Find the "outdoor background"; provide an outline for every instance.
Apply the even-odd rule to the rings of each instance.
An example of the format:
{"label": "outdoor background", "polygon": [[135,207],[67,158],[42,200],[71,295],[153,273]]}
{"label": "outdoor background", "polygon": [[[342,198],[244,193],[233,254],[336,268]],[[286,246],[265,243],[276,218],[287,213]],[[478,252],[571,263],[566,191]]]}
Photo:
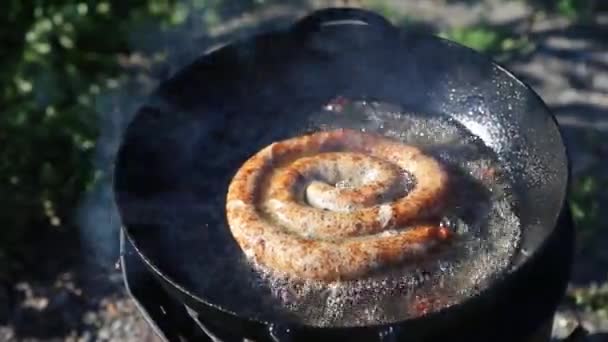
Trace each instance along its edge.
{"label": "outdoor background", "polygon": [[598,340],[607,341],[608,323],[608,217],[607,202],[608,158],[608,0],[427,0],[311,1],[233,0],[143,0],[73,1],[1,0],[0,15],[0,340],[46,341],[51,340],[85,341],[102,340],[125,341],[155,341],[153,336],[126,297],[116,263],[118,259],[118,223],[110,188],[111,167],[122,131],[143,97],[164,79],[214,45],[263,30],[283,27],[314,8],[344,5],[364,7],[378,11],[399,26],[419,29],[449,38],[493,56],[529,83],[551,107],[563,128],[573,161],[574,179],[571,204],[579,232],[574,278],[555,322],[555,336],[564,336],[579,320]]}

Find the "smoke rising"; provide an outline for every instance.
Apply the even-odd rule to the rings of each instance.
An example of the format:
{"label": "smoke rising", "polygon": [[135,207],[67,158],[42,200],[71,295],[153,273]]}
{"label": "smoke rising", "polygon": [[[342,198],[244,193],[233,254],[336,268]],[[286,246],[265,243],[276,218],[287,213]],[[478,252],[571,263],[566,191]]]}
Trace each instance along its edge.
{"label": "smoke rising", "polygon": [[147,101],[147,96],[163,81],[169,78],[182,68],[204,53],[232,40],[264,30],[282,27],[286,25],[305,10],[307,5],[297,2],[290,5],[268,5],[263,6],[237,1],[225,1],[226,5],[217,9],[201,6],[202,1],[191,0],[177,2],[172,20],[180,22],[168,29],[151,20],[140,22],[130,29],[128,40],[130,53],[119,57],[119,63],[124,69],[124,74],[117,80],[111,80],[113,86],[99,94],[95,101],[99,131],[93,163],[101,176],[93,189],[86,193],[77,212],[77,218],[86,268],[112,270],[119,256],[119,231],[121,223],[114,200],[112,188],[115,157],[120,145],[123,134],[139,107]]}

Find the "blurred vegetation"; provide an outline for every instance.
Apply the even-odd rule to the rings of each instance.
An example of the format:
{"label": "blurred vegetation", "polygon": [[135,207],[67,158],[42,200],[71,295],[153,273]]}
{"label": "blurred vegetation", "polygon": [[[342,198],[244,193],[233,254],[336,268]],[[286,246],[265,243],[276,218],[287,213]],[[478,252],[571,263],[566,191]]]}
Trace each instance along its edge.
{"label": "blurred vegetation", "polygon": [[441,37],[454,41],[478,51],[486,53],[493,56],[497,61],[506,61],[518,54],[523,54],[529,52],[534,48],[534,44],[524,36],[519,36],[505,29],[494,28],[487,24],[477,24],[475,26],[451,29],[444,32],[440,33]]}
{"label": "blurred vegetation", "polygon": [[537,11],[542,12],[556,14],[566,17],[573,20],[588,20],[594,10],[601,8],[603,5],[604,0],[521,0],[527,2],[537,10]]}
{"label": "blurred vegetation", "polygon": [[[524,54],[530,52],[534,47],[534,42],[530,41],[525,34],[517,34],[508,28],[493,25],[483,21],[470,26],[460,27],[454,27],[438,32],[439,36],[456,42],[481,52],[488,53],[500,61],[508,60],[517,54]],[[565,17],[573,21],[584,21],[590,18],[594,11],[607,5],[593,0],[520,0],[528,3],[534,10],[531,21],[536,17],[547,15],[556,15]],[[382,0],[367,0],[363,3],[369,8],[383,15],[397,25],[405,27],[417,25],[417,20],[398,10],[389,2]],[[460,1],[470,3],[480,2],[473,0],[446,0],[451,3]]]}
{"label": "blurred vegetation", "polygon": [[570,197],[570,202],[573,218],[578,228],[579,249],[593,244],[593,238],[597,230],[604,225],[600,218],[600,209],[598,200],[600,189],[606,186],[606,180],[599,179],[596,175],[587,174],[578,178],[573,181]]}
{"label": "blurred vegetation", "polygon": [[601,284],[593,284],[589,287],[574,289],[569,295],[573,298],[575,303],[585,311],[598,313],[602,319],[608,319],[608,282]]}
{"label": "blurred vegetation", "polygon": [[[524,37],[519,37],[507,29],[501,28],[485,23],[478,23],[471,26],[450,28],[439,32],[432,32],[443,38],[451,40],[481,52],[487,53],[499,59],[507,59],[510,57],[509,52],[521,53],[531,50],[532,44]],[[419,26],[417,20],[405,14],[394,8],[394,6],[385,1],[379,0],[368,0],[364,2],[368,8],[381,14],[390,20],[396,25],[409,28]]]}
{"label": "blurred vegetation", "polygon": [[[119,59],[133,52],[132,35],[139,29],[144,30],[154,42],[159,40],[153,33],[166,31],[189,20],[206,27],[237,10],[249,9],[261,4],[261,0],[241,1],[204,0],[182,1],[160,0],[105,1],[77,0],[38,1],[34,0],[3,0],[0,13],[0,83],[3,87],[0,93],[0,219],[0,280],[21,268],[34,255],[25,247],[32,241],[45,238],[47,232],[54,230],[70,230],[73,226],[74,211],[84,191],[91,188],[100,175],[93,169],[92,158],[98,133],[96,100],[99,95],[120,87],[125,77]],[[144,55],[152,53],[155,45],[147,44],[151,51],[143,51]]]}

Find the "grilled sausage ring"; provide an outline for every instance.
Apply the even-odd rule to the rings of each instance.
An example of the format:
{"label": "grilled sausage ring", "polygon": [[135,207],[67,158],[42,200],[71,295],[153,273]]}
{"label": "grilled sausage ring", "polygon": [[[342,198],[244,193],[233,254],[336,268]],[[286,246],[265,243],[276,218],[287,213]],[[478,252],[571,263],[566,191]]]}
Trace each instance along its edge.
{"label": "grilled sausage ring", "polygon": [[[451,239],[450,231],[431,221],[443,204],[447,190],[448,175],[437,161],[417,148],[382,136],[344,129],[339,129],[289,139],[271,144],[247,160],[237,172],[229,187],[226,207],[228,224],[233,236],[248,258],[272,270],[298,278],[328,281],[361,277],[379,267],[427,256],[430,250]],[[412,190],[407,187],[408,177],[414,179]]]}

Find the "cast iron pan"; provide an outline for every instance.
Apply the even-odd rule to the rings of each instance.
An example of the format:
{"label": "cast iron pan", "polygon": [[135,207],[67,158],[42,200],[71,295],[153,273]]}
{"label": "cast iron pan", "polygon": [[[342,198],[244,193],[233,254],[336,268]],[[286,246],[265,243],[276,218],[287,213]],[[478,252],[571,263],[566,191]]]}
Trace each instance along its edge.
{"label": "cast iron pan", "polygon": [[[467,48],[436,37],[401,31],[376,14],[356,9],[324,9],[306,17],[287,30],[268,33],[239,41],[203,56],[161,85],[140,110],[128,128],[118,155],[115,171],[115,192],[126,235],[146,264],[167,290],[201,315],[210,324],[229,326],[236,336],[247,336],[256,340],[399,340],[428,341],[453,339],[484,340],[516,340],[549,317],[563,293],[569,276],[573,236],[566,198],[570,172],[567,154],[556,121],[542,101],[531,89],[493,61]],[[483,140],[505,164],[518,194],[518,211],[523,226],[520,252],[511,271],[478,295],[441,311],[391,324],[353,327],[313,327],[282,320],[239,314],[214,302],[213,297],[224,290],[229,297],[230,285],[202,290],[202,279],[213,279],[222,285],[240,271],[228,265],[224,271],[210,271],[206,266],[215,253],[237,248],[234,241],[228,238],[223,209],[226,189],[231,178],[245,160],[264,146],[310,129],[310,115],[337,95],[396,103],[419,113],[441,113],[452,117]],[[256,294],[252,293],[246,300],[255,300]]]}

